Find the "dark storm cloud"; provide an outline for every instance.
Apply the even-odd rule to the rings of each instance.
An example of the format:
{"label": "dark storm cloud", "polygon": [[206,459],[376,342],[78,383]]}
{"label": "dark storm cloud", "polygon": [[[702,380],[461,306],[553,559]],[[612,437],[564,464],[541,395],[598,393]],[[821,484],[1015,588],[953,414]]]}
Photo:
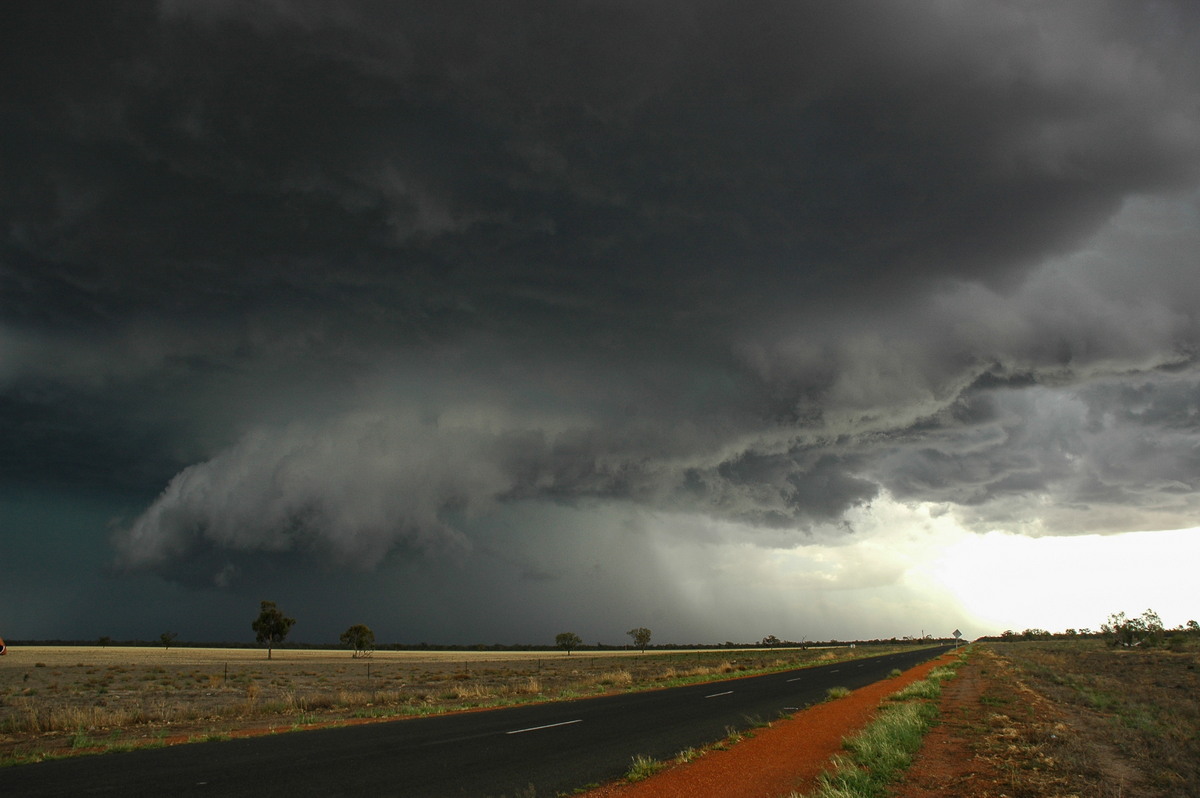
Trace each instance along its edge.
{"label": "dark storm cloud", "polygon": [[981,379],[945,411],[914,429],[892,436],[891,447],[874,447],[878,455],[868,470],[897,499],[947,503],[963,510],[963,517],[985,530],[997,525],[1042,534],[1069,532],[1108,532],[1178,526],[1196,512],[1200,473],[1196,452],[1200,442],[1200,386],[1193,371],[1167,368],[1136,374],[1109,375],[1067,386],[1028,384],[1029,375],[1013,384]]}
{"label": "dark storm cloud", "polygon": [[[830,522],[888,492],[904,500],[951,502],[990,518],[1019,518],[1022,498],[1074,507],[1104,494],[1163,518],[1183,506],[1199,472],[1185,453],[1193,431],[1150,415],[1091,434],[1090,419],[1118,400],[1087,384],[1128,374],[1152,386],[1167,366],[1189,373],[1196,348],[1194,263],[1195,195],[1200,157],[1196,12],[1190,4],[566,3],[240,3],[178,2],[73,5],[69,15],[29,5],[9,12],[0,111],[5,182],[0,192],[0,389],[21,422],[7,437],[35,473],[61,473],[90,451],[75,479],[99,483],[136,462],[154,466],[129,478],[164,493],[116,537],[127,564],[158,566],[190,552],[308,552],[371,567],[395,551],[467,551],[472,520],[522,502],[627,503],[784,529]],[[1161,434],[1159,458],[1119,442],[1139,428]],[[1132,452],[1148,471],[1118,466]]]}
{"label": "dark storm cloud", "polygon": [[27,32],[12,79],[26,94],[8,134],[20,157],[10,198],[15,249],[43,266],[40,289],[117,313],[169,298],[185,313],[238,303],[258,310],[276,294],[322,290],[322,306],[365,281],[427,310],[473,302],[476,312],[542,311],[559,324],[563,304],[609,319],[620,307],[701,313],[706,320],[761,306],[764,294],[839,296],[850,279],[899,291],[919,275],[998,276],[1097,225],[1127,192],[1183,183],[1194,174],[1193,106],[1170,92],[1193,76],[1153,60],[1157,48],[1172,56],[1170,27],[1145,41],[1124,43],[1120,21],[1091,12],[1088,38],[1068,27],[1076,20],[1005,7],[932,13],[857,5],[768,4],[735,13],[724,4],[534,5],[523,13],[489,4],[349,9],[172,3],[119,18],[80,19],[82,48],[48,71],[30,54],[64,23],[58,16]]}

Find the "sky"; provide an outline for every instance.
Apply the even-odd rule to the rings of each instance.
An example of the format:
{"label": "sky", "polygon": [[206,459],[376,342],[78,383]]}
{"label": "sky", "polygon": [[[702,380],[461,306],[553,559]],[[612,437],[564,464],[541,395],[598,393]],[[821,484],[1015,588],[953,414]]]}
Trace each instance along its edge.
{"label": "sky", "polygon": [[859,639],[1099,627],[1110,613],[1156,610],[1169,627],[1200,616],[1193,573],[1200,554],[1200,6],[1193,2],[828,2],[673,0],[411,3],[376,0],[162,0],[15,4],[5,9],[0,48],[0,636],[12,639],[158,638],[250,642],[259,600],[271,599],[297,620],[291,639],[327,643],[356,622],[370,625],[381,643],[549,643],[564,630],[590,643],[622,644],[633,626],[650,627],[654,642]]}

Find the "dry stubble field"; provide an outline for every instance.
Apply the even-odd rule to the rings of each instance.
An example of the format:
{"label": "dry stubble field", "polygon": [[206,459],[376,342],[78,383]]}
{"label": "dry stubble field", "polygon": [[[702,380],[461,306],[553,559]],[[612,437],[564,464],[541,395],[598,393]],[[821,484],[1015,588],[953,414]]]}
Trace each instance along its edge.
{"label": "dry stubble field", "polygon": [[895,648],[722,650],[659,652],[604,651],[600,652],[378,651],[369,657],[355,658],[347,651],[283,649],[268,661],[265,650],[229,649],[15,646],[0,661],[0,763],[14,764],[57,755],[114,750],[192,740],[222,739],[237,734],[292,730],[314,725],[355,722],[595,695],[619,690],[642,689],[884,653]]}
{"label": "dry stubble field", "polygon": [[1100,641],[1007,643],[976,646],[957,678],[949,682],[941,699],[941,720],[928,736],[911,770],[891,792],[898,798],[930,798],[947,795],[968,798],[1194,798],[1200,795],[1200,652],[1194,639],[1173,650],[1113,648]]}

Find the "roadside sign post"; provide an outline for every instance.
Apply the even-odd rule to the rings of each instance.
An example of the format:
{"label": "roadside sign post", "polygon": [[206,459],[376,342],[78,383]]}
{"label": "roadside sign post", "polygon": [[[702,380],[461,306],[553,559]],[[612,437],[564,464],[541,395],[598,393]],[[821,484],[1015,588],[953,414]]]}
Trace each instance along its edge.
{"label": "roadside sign post", "polygon": [[953,633],[953,637],[955,638],[955,649],[957,649],[959,642],[959,640],[962,636],[961,630],[955,629]]}

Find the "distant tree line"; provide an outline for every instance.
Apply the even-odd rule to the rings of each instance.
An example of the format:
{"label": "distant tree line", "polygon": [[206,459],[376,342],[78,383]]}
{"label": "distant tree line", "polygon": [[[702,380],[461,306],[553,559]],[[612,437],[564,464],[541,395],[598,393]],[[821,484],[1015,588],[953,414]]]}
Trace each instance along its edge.
{"label": "distant tree line", "polygon": [[[835,646],[854,644],[859,646],[894,645],[911,642],[934,643],[952,642],[952,637],[932,638],[894,637],[865,640],[832,640],[796,641],[781,639],[776,643],[757,641],[734,641],[691,643],[666,642],[647,644],[647,650],[754,649],[774,646],[791,648]],[[441,651],[552,652],[561,648],[555,643],[442,643],[422,641],[378,643],[373,648],[377,651]],[[164,645],[161,634],[150,638],[131,638],[115,639],[110,636],[91,638],[16,639],[5,638],[9,646],[73,646],[160,647]],[[257,648],[261,644],[246,640],[188,640],[174,637],[170,643],[171,648]],[[337,642],[294,641],[289,639],[274,645],[276,650],[324,650],[340,647]],[[630,649],[631,643],[582,643],[572,651],[613,651]]]}
{"label": "distant tree line", "polygon": [[[588,646],[575,632],[563,632],[556,635],[553,646],[536,644],[431,644],[424,642],[415,644],[397,643],[377,646],[374,632],[366,624],[351,625],[339,638],[340,645],[351,649],[353,657],[367,657],[374,650],[417,651],[550,651],[557,647],[569,655],[576,650],[604,651],[629,649],[631,644],[607,644],[600,642]],[[757,642],[692,643],[682,644],[673,642],[651,645],[652,633],[649,628],[638,626],[627,631],[633,646],[643,652],[649,650],[746,649],[778,647],[800,648],[851,645],[893,645],[905,642],[915,642],[912,637],[850,641],[791,641],[769,634]],[[294,642],[286,640],[297,620],[284,614],[274,601],[261,600],[258,615],[250,625],[255,634],[256,645],[266,645],[269,660],[276,649],[329,649],[330,645]],[[180,641],[176,631],[161,633],[157,640],[115,640],[107,634],[92,640],[38,640],[10,641],[10,644],[64,646],[91,645],[122,647],[146,647],[159,645],[165,648],[248,648],[253,646],[243,641]],[[933,638],[927,635],[919,641],[925,643],[949,643],[951,638]]]}
{"label": "distant tree line", "polygon": [[1084,639],[1103,640],[1113,647],[1154,648],[1164,646],[1181,646],[1189,640],[1200,640],[1200,625],[1194,619],[1174,628],[1166,629],[1160,617],[1152,608],[1137,616],[1128,616],[1123,612],[1112,613],[1097,631],[1087,628],[1068,628],[1061,632],[1051,632],[1038,628],[1029,628],[1019,632],[1008,630],[999,635],[979,638],[984,641],[999,642],[1038,641]]}

